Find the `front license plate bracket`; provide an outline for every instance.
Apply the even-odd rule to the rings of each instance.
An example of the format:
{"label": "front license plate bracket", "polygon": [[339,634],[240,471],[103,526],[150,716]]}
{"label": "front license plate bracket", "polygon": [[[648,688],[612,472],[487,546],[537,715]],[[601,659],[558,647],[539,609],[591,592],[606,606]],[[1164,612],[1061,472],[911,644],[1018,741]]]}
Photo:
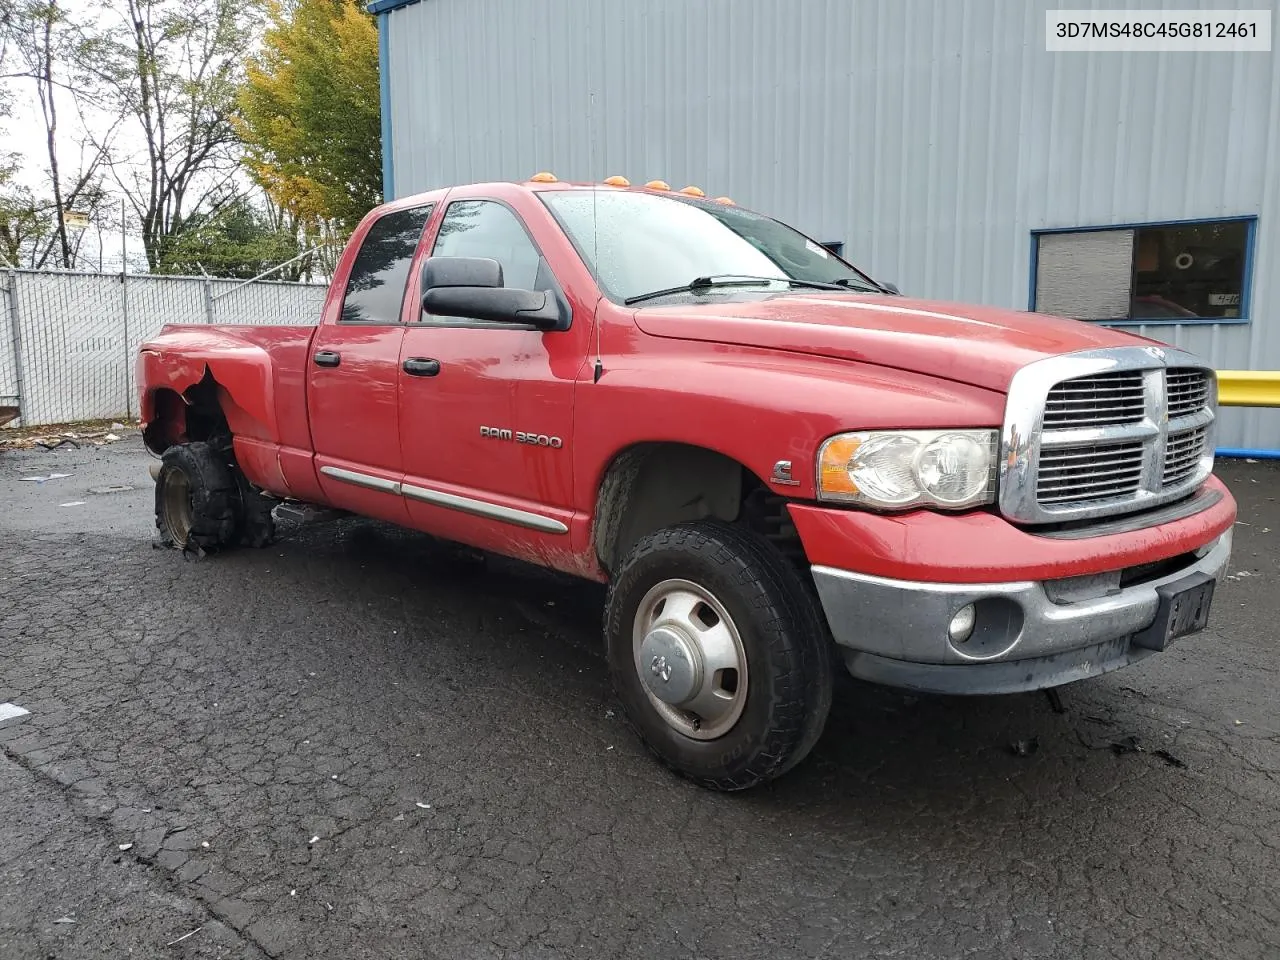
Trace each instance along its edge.
{"label": "front license plate bracket", "polygon": [[1149,627],[1133,636],[1133,645],[1161,652],[1178,639],[1200,631],[1206,626],[1216,584],[1216,579],[1202,572],[1156,587],[1160,602],[1155,619]]}

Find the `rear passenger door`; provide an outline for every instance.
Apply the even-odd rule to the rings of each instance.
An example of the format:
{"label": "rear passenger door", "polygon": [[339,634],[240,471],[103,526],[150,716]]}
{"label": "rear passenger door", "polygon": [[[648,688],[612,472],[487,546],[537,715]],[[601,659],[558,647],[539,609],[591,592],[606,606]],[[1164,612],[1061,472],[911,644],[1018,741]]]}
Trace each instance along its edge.
{"label": "rear passenger door", "polygon": [[397,488],[403,472],[399,431],[399,354],[404,333],[403,302],[410,266],[434,205],[429,204],[385,212],[366,229],[346,280],[339,312],[327,316],[315,335],[307,368],[309,416],[320,482],[328,501],[338,507],[403,524],[409,519]]}

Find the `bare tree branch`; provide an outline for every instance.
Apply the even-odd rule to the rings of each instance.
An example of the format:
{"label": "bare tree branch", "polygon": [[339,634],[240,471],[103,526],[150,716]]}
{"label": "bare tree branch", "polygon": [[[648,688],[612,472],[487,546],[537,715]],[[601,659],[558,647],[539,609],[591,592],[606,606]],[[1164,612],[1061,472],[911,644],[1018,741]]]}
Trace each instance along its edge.
{"label": "bare tree branch", "polygon": [[81,76],[97,97],[128,116],[142,146],[139,157],[112,156],[112,177],[126,195],[138,218],[150,269],[163,270],[166,249],[193,219],[219,208],[236,182],[225,170],[235,164],[236,143],[229,121],[235,85],[251,44],[246,20],[253,6],[226,0],[125,0],[116,7],[118,17],[87,42],[96,55],[88,58]]}

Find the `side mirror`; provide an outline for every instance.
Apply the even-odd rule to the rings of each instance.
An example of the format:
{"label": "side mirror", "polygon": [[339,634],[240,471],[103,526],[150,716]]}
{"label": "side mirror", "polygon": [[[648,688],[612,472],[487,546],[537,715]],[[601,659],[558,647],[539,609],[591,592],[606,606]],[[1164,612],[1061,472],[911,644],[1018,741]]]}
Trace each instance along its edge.
{"label": "side mirror", "polygon": [[564,326],[564,315],[559,299],[549,292],[506,288],[502,286],[503,281],[501,265],[495,260],[482,258],[431,257],[426,260],[421,270],[422,310],[437,316],[456,317],[496,323],[528,324],[541,329],[558,329]]}
{"label": "side mirror", "polygon": [[555,329],[561,325],[561,312],[555,298],[549,292],[487,287],[437,287],[425,291],[422,302],[423,310],[433,315],[466,318],[497,323],[529,324],[542,329]]}
{"label": "side mirror", "polygon": [[900,291],[896,284],[891,282],[877,281],[878,285],[886,292],[893,295],[901,295]]}
{"label": "side mirror", "polygon": [[421,269],[421,288],[423,292],[436,288],[471,287],[502,288],[504,284],[502,267],[499,261],[489,258],[443,257],[427,257]]}

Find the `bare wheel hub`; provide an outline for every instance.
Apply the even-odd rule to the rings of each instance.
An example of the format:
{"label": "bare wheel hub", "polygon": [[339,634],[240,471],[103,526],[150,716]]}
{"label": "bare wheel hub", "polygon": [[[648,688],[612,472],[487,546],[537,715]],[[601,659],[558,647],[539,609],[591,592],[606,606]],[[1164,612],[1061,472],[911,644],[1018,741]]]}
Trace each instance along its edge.
{"label": "bare wheel hub", "polygon": [[163,492],[162,507],[165,521],[170,535],[177,546],[183,547],[187,545],[194,522],[194,512],[190,484],[186,474],[180,470],[170,469],[166,475],[166,484]]}
{"label": "bare wheel hub", "polygon": [[726,734],[740,718],[747,696],[747,663],[739,632],[724,606],[708,590],[690,581],[666,580],[647,591],[638,608],[633,631],[633,650],[636,670],[650,702],[670,726],[693,739],[710,740]]}

